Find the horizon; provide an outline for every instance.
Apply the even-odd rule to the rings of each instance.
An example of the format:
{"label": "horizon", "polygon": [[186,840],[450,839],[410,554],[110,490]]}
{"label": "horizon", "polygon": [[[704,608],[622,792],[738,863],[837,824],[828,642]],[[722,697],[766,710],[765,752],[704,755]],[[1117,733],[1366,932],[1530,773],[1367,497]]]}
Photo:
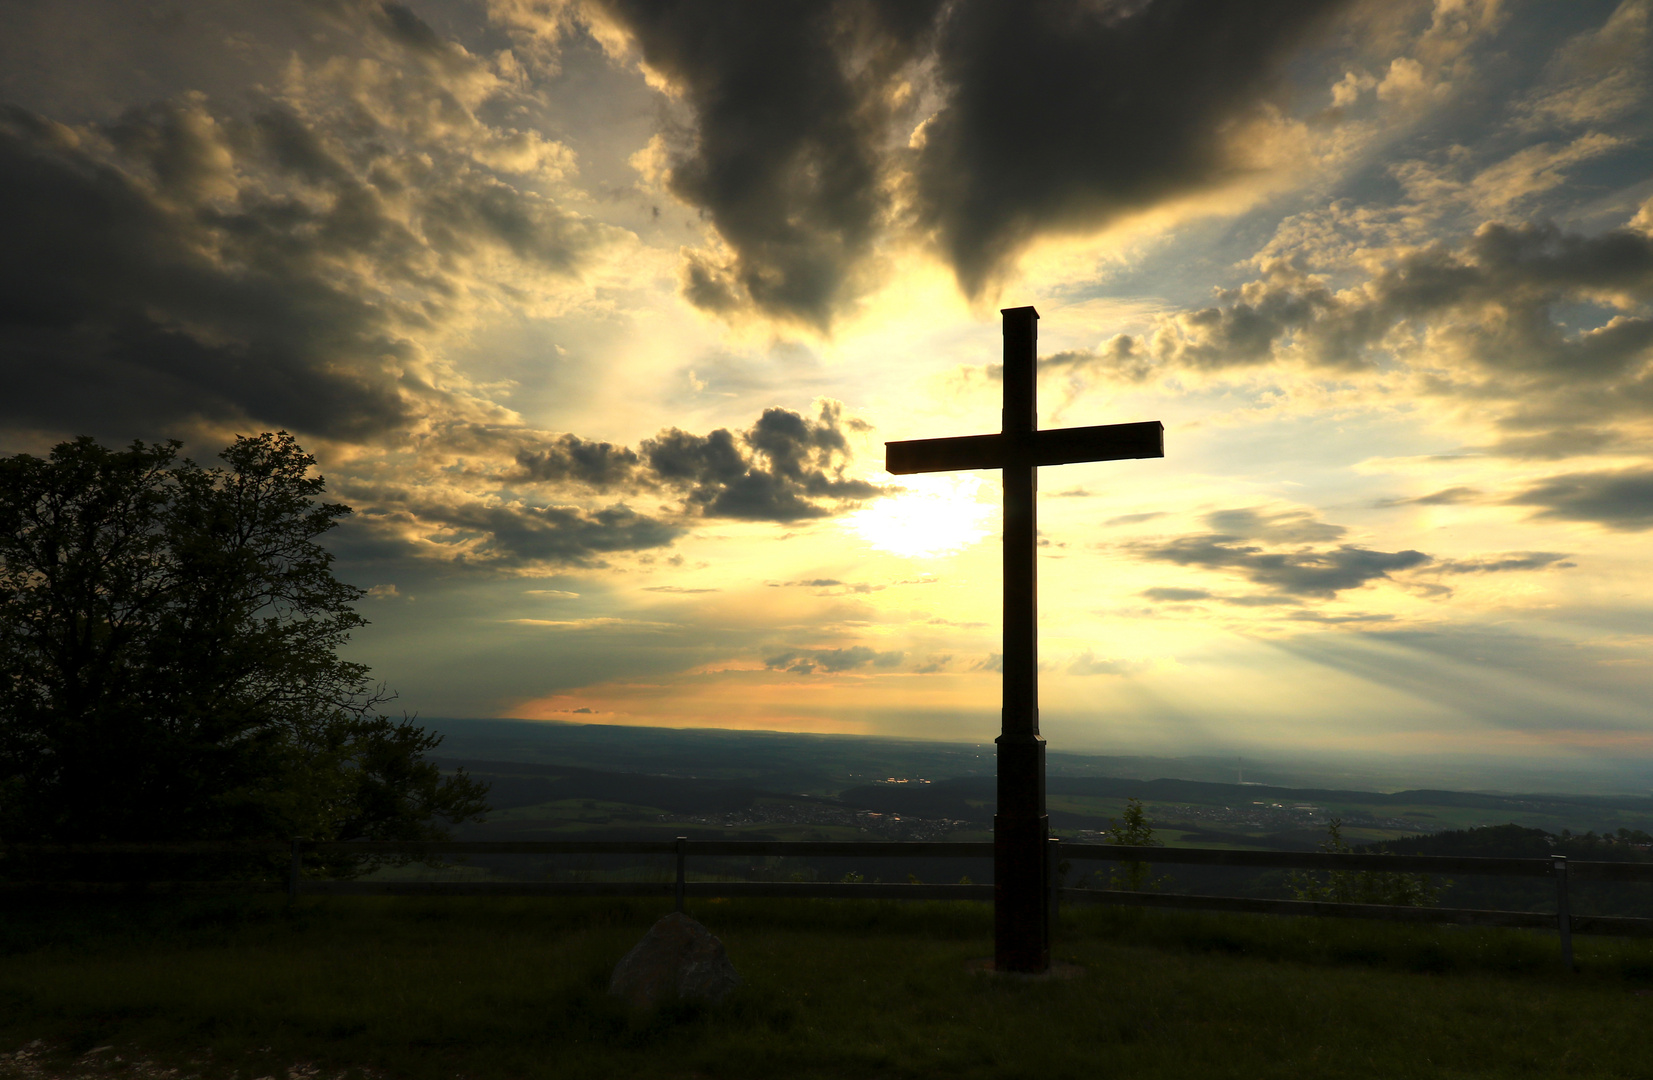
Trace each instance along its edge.
{"label": "horizon", "polygon": [[[1264,757],[1201,753],[1174,756],[1112,753],[1097,748],[1052,747],[1047,753],[1050,776],[1098,775],[1140,780],[1171,779],[1241,786],[1375,791],[1388,794],[1408,790],[1448,790],[1501,795],[1653,796],[1653,787],[1634,765],[1617,769],[1577,768],[1560,771],[1514,766],[1502,761],[1479,761],[1467,755],[1458,760],[1398,755]],[[642,740],[661,735],[798,738],[893,744],[910,749],[952,753],[972,748],[982,751],[983,767],[967,772],[937,771],[935,776],[992,774],[993,742],[947,741],[906,736],[705,727],[662,727],[500,717],[476,718],[436,717],[416,719],[428,729],[444,734],[444,743],[432,755],[439,760],[513,760],[528,764],[544,753],[546,763],[565,763],[593,747],[563,748],[563,754],[525,745],[491,758],[478,746],[476,733],[470,733],[471,757],[452,752],[446,739],[454,730],[443,725],[525,725],[525,731],[538,728],[585,729],[623,740],[627,735]],[[664,768],[633,770],[654,775],[699,775]],[[1242,779],[1243,771],[1272,779]],[[1125,776],[1118,769],[1137,764]],[[1168,768],[1172,772],[1152,773],[1153,768]],[[460,745],[468,738],[461,728]]]}
{"label": "horizon", "polygon": [[1653,0],[1037,5],[975,0],[952,4],[636,5],[617,0],[421,0],[256,6],[206,0],[151,7],[81,0],[0,12],[0,274],[1,453],[38,453],[83,433],[110,445],[175,438],[205,466],[235,434],[290,430],[353,515],[325,540],[368,621],[346,649],[417,714],[989,744],[999,729],[1001,491],[997,471],[891,477],[883,443],[999,430],[1000,307],[1039,309],[1039,427],[1164,421],[1166,457],[1040,469],[1040,718],[1052,754],[1299,761],[1387,775],[1544,776],[1653,788],[1653,179]]}

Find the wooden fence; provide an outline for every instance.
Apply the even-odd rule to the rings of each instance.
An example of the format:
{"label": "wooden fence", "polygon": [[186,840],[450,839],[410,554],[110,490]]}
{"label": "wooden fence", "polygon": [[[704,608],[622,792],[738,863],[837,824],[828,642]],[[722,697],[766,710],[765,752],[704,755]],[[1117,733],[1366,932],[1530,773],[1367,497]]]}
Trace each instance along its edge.
{"label": "wooden fence", "polygon": [[[1562,856],[1530,859],[1357,854],[1087,845],[1051,840],[1052,910],[1061,904],[1099,904],[1557,930],[1564,961],[1571,967],[1572,934],[1653,936],[1653,919],[1571,914],[1567,885],[1571,879],[1653,883],[1653,864],[1569,860]],[[691,840],[682,837],[666,841],[538,841],[322,842],[296,839],[286,846],[201,843],[26,845],[0,849],[0,860],[27,854],[56,856],[285,854],[289,865],[285,887],[290,900],[303,895],[440,895],[672,897],[680,910],[688,898],[734,897],[943,900],[991,900],[993,885],[688,880],[689,858],[992,858],[991,842],[848,842]],[[1551,879],[1556,887],[1557,913],[1414,907],[1058,887],[1054,871],[1063,860],[1129,862],[1264,869],[1476,875]],[[672,881],[534,882],[331,880],[304,876],[305,854],[421,858],[456,855],[672,856],[676,872]],[[0,889],[8,892],[61,888],[101,891],[133,888],[127,883],[8,882]],[[282,883],[147,882],[146,887],[162,890],[282,888]]]}

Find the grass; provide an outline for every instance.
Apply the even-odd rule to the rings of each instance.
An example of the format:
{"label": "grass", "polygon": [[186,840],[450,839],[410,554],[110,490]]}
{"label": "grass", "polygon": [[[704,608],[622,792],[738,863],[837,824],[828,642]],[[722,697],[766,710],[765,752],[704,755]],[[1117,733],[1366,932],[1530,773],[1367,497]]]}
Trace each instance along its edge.
{"label": "grass", "polygon": [[[967,962],[990,953],[991,915],[985,905],[854,902],[704,902],[693,912],[723,939],[746,984],[718,1008],[679,1005],[633,1016],[605,994],[608,972],[663,910],[650,902],[547,899],[310,898],[290,912],[271,898],[11,906],[0,925],[0,1052],[40,1039],[59,1075],[117,1075],[139,1056],[204,1077],[275,1077],[294,1066],[333,1075],[519,1080],[530,1077],[1245,1077],[1649,1077],[1644,1034],[1653,1016],[1653,942],[1578,938],[1579,974],[1561,971],[1553,936],[1510,931],[1105,909],[1065,912],[1055,955],[1086,970],[1080,978],[1039,982],[966,973]],[[0,1077],[23,1068],[0,1058]]]}

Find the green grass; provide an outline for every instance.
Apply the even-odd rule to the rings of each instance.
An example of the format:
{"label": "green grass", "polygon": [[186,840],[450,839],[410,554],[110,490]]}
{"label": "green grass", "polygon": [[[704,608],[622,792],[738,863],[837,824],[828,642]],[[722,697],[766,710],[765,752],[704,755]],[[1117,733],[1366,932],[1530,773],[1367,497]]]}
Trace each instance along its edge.
{"label": "green grass", "polygon": [[633,1016],[604,993],[612,966],[663,911],[659,904],[619,900],[311,898],[291,912],[262,899],[11,906],[0,925],[0,1052],[43,1038],[62,1067],[93,1048],[181,1067],[183,1076],[260,1078],[310,1064],[327,1074],[519,1080],[530,1077],[1230,1077],[1647,1077],[1653,1070],[1644,1050],[1653,999],[1653,942],[1578,939],[1580,974],[1561,971],[1553,937],[1519,932],[1103,909],[1064,913],[1056,956],[1086,969],[1080,978],[1037,982],[966,973],[967,962],[990,953],[991,914],[984,905],[853,902],[705,902],[693,912],[723,939],[746,984],[718,1008],[679,1006]]}

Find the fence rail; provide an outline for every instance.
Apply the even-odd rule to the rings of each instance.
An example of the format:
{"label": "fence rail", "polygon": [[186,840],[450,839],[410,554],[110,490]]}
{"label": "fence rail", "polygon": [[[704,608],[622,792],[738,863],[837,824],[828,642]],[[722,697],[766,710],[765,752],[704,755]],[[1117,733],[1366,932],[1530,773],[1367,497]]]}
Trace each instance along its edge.
{"label": "fence rail", "polygon": [[[1653,937],[1653,918],[1572,915],[1567,882],[1573,878],[1620,882],[1653,882],[1653,864],[1569,860],[1560,856],[1532,859],[1264,851],[1075,844],[1051,841],[1051,904],[1097,904],[1556,930],[1569,968],[1573,933]],[[286,855],[288,863],[287,895],[420,895],[674,897],[680,909],[687,898],[729,897],[944,900],[989,900],[993,885],[966,884],[689,881],[688,858],[992,858],[992,842],[731,841],[678,839],[666,841],[503,841],[329,842],[295,839],[286,845],[196,842],[15,845],[0,847],[0,864],[21,855]],[[1553,879],[1557,890],[1557,913],[1493,911],[1068,888],[1058,887],[1054,868],[1063,860],[1130,862],[1263,869],[1475,875]],[[674,856],[675,880],[668,882],[341,881],[304,878],[303,859],[306,854],[428,858],[450,855],[503,855]],[[149,882],[144,887],[169,891],[280,890],[279,882]],[[121,882],[13,882],[0,884],[3,893],[48,889],[101,892],[133,888]]]}

